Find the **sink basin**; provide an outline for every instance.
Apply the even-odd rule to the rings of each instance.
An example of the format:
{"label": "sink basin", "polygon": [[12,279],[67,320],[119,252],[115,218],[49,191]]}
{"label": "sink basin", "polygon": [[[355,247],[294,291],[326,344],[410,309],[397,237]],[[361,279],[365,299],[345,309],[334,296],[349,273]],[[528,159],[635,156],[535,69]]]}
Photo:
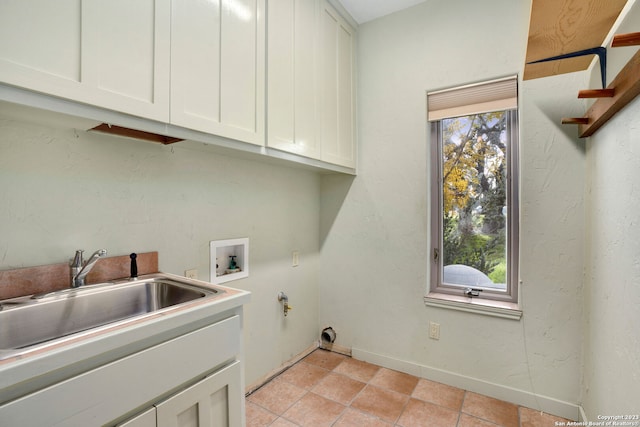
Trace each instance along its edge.
{"label": "sink basin", "polygon": [[92,331],[96,328],[125,320],[134,320],[146,315],[166,311],[171,308],[206,298],[212,298],[226,291],[209,287],[204,287],[156,275],[152,277],[120,283],[107,283],[60,291],[38,296],[15,298],[10,300],[0,301],[0,360],[16,353],[15,349],[28,349],[85,331]]}

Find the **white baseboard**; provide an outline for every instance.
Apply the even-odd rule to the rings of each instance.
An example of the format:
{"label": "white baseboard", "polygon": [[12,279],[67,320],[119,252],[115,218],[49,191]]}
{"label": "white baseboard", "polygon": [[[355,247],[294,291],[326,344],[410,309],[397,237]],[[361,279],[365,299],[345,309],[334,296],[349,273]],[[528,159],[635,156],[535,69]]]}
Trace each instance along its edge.
{"label": "white baseboard", "polygon": [[534,394],[530,392],[505,386],[443,370],[430,367],[358,349],[352,347],[352,354],[353,358],[427,379],[467,390],[544,412],[550,414],[573,420],[585,420],[584,412],[580,406],[572,403],[562,401],[549,397]]}
{"label": "white baseboard", "polygon": [[350,348],[338,345],[334,343],[329,343],[321,341],[319,343],[319,348],[337,353],[345,355],[350,357],[352,356]]}
{"label": "white baseboard", "polygon": [[584,408],[581,406],[579,406],[579,417],[578,421],[585,423],[588,423],[588,421],[585,411],[584,413]]}
{"label": "white baseboard", "polygon": [[318,344],[319,343],[315,342],[300,353],[296,355],[291,359],[287,361],[283,364],[277,368],[271,371],[251,384],[245,387],[245,397],[251,394],[261,387],[305,357],[307,356],[318,348]]}

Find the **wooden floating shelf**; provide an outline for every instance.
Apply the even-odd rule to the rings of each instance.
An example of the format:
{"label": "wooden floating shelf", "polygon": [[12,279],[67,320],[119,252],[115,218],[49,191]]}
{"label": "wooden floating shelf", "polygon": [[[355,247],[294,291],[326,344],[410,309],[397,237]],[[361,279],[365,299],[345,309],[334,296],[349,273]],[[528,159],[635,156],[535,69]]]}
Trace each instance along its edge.
{"label": "wooden floating shelf", "polygon": [[609,89],[593,89],[583,90],[579,91],[578,98],[612,98],[615,94],[615,88]]}
{"label": "wooden floating shelf", "polygon": [[[579,124],[579,137],[584,138],[592,135],[620,110],[640,94],[640,49],[628,62],[606,89],[597,90],[581,90],[577,98],[598,98],[589,109],[583,118],[562,118],[562,124]],[[615,35],[610,46],[619,47],[640,45],[640,32]]]}
{"label": "wooden floating shelf", "polygon": [[567,59],[558,61],[530,64],[529,63],[541,58],[546,58],[602,45],[612,27],[626,4],[628,0],[572,0],[568,1],[546,0],[532,0],[527,46],[523,76],[523,80],[530,80],[555,75],[585,70],[591,65],[593,57],[589,56]]}
{"label": "wooden floating shelf", "polygon": [[578,118],[562,118],[561,124],[588,124],[589,120],[587,117],[582,117]]}
{"label": "wooden floating shelf", "polygon": [[597,99],[587,112],[584,118],[587,119],[587,124],[583,123],[579,124],[579,137],[582,138],[591,136],[611,118],[624,107],[640,94],[640,49],[629,61],[612,82],[607,89],[615,89],[614,97]]}
{"label": "wooden floating shelf", "polygon": [[632,33],[622,34],[614,36],[611,47],[620,47],[633,46],[640,45],[640,32],[635,32],[637,33]]}

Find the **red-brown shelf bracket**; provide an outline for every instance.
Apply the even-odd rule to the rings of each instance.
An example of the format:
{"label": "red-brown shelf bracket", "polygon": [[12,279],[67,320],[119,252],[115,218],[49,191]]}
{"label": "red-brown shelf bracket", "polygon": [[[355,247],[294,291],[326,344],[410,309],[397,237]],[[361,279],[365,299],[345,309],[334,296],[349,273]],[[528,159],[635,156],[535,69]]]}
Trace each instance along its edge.
{"label": "red-brown shelf bracket", "polygon": [[640,45],[640,32],[636,32],[634,33],[629,33],[625,34],[615,35],[612,41],[611,47],[620,47]]}
{"label": "red-brown shelf bracket", "polygon": [[615,94],[615,88],[606,89],[593,89],[583,90],[579,91],[578,98],[612,98]]}
{"label": "red-brown shelf bracket", "polygon": [[582,138],[590,136],[594,133],[619,111],[640,94],[640,49],[627,63],[607,88],[615,89],[614,97],[597,99],[585,115],[589,120],[588,123],[579,125],[579,136]]}
{"label": "red-brown shelf bracket", "polygon": [[153,133],[112,125],[103,123],[89,130],[93,131],[137,139],[153,142],[160,143],[164,145],[172,144],[173,143],[183,141],[182,139],[170,137]]}
{"label": "red-brown shelf bracket", "polygon": [[581,117],[579,118],[562,118],[561,123],[564,124],[588,124],[589,119],[585,117]]}

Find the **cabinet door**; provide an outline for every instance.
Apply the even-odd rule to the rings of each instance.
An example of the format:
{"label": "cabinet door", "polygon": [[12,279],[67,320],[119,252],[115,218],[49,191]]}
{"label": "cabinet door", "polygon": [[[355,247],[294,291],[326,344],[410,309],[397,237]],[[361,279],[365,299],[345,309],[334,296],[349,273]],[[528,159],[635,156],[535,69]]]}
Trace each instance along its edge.
{"label": "cabinet door", "polygon": [[264,146],[264,88],[265,84],[264,47],[265,34],[264,17],[264,0],[222,0],[218,1],[173,1],[172,6],[171,35],[171,123],[188,128]]}
{"label": "cabinet door", "polygon": [[313,158],[320,159],[321,154],[318,131],[318,107],[317,36],[319,9],[319,0],[280,0],[268,2],[267,65],[267,119],[268,125],[267,146]]}
{"label": "cabinet door", "polygon": [[170,0],[142,0],[134,2],[127,0],[61,0],[53,2],[46,0],[3,0],[0,4],[0,81],[9,84],[44,93],[152,119],[167,121],[169,112],[169,46]]}
{"label": "cabinet door", "polygon": [[117,425],[116,427],[156,427],[156,409],[157,408],[153,407],[125,422]]}
{"label": "cabinet door", "polygon": [[323,0],[321,15],[321,23],[322,45],[321,49],[322,65],[322,160],[347,167],[355,167],[356,153],[355,118],[355,31],[335,10],[327,1]]}
{"label": "cabinet door", "polygon": [[219,371],[157,405],[157,427],[197,427],[201,426],[230,427],[240,427],[244,425],[245,412],[244,407],[244,397],[241,382],[240,362],[236,362]]}

